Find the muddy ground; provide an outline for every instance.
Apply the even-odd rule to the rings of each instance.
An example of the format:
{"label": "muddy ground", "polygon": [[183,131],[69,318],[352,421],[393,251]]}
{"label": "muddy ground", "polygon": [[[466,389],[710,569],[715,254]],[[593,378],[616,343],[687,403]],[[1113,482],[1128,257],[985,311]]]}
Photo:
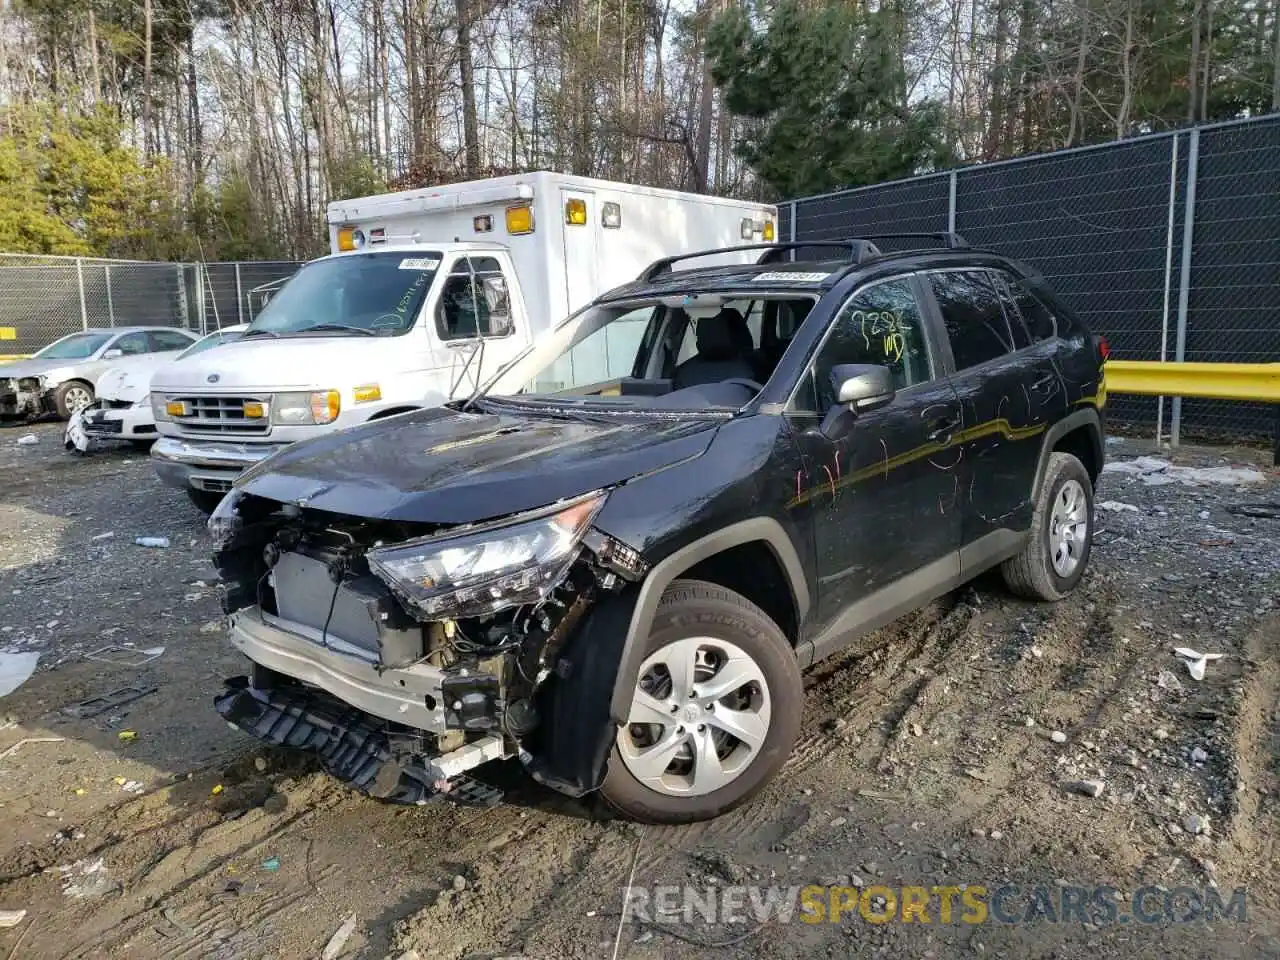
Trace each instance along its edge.
{"label": "muddy ground", "polygon": [[[878,653],[828,662],[809,677],[803,740],[783,774],[753,804],[711,823],[685,828],[637,828],[531,786],[510,768],[493,772],[509,789],[507,805],[486,812],[452,807],[394,808],[362,797],[321,775],[307,759],[261,749],[217,718],[210,699],[244,665],[219,636],[215,580],[201,517],[181,495],[156,483],[145,456],[126,448],[81,460],[62,451],[57,424],[0,433],[0,653],[39,652],[37,672],[0,703],[0,910],[27,910],[18,925],[0,931],[0,958],[317,958],[350,917],[340,956],[627,958],[758,956],[1280,957],[1278,833],[1280,730],[1280,519],[1232,511],[1241,504],[1280,500],[1280,476],[1259,451],[1185,449],[1172,459],[1181,466],[1252,466],[1260,477],[1183,475],[1135,457],[1152,451],[1136,440],[1109,445],[1110,458],[1130,465],[1103,478],[1093,567],[1078,593],[1053,607],[1013,601],[991,577],[887,628]],[[711,925],[704,912],[621,916],[624,892],[684,883],[699,895],[734,884],[787,888],[815,883],[857,888],[1018,885],[1004,912],[1018,918],[1038,884],[1055,905],[1065,887],[1115,886],[1125,916],[1136,888],[1247,890],[1247,917],[1183,923],[987,923],[943,922],[935,899],[924,923],[870,923],[854,908],[837,924],[737,917]],[[94,716],[69,716],[66,708],[132,685],[142,698]],[[1173,647],[1223,654],[1197,682]],[[134,546],[136,535],[169,537],[167,550]],[[1097,798],[1066,788],[1073,780],[1103,783]]]}

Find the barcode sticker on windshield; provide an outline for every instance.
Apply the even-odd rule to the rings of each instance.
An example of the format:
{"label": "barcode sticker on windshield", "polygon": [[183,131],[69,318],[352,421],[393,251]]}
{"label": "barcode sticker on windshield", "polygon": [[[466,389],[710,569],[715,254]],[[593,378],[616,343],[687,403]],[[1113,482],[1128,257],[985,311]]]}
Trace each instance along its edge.
{"label": "barcode sticker on windshield", "polygon": [[433,270],[437,269],[440,263],[440,258],[403,258],[399,264],[399,269],[406,270]]}
{"label": "barcode sticker on windshield", "polygon": [[806,272],[778,271],[776,272],[766,272],[757,275],[752,279],[756,282],[819,282],[830,276],[830,272]]}

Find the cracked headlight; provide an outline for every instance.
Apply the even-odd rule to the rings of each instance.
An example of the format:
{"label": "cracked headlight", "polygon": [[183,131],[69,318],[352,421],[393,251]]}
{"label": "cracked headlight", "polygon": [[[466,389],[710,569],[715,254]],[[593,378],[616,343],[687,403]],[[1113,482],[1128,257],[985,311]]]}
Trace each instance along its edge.
{"label": "cracked headlight", "polygon": [[574,562],[581,539],[605,500],[605,493],[596,492],[565,503],[457,534],[449,534],[371,550],[366,556],[371,570],[388,585],[402,602],[427,619],[462,619],[485,615],[504,608],[542,601]]}
{"label": "cracked headlight", "polygon": [[158,422],[172,422],[173,418],[169,413],[167,409],[167,405],[168,401],[166,395],[152,393],[148,395],[152,410],[153,419]]}

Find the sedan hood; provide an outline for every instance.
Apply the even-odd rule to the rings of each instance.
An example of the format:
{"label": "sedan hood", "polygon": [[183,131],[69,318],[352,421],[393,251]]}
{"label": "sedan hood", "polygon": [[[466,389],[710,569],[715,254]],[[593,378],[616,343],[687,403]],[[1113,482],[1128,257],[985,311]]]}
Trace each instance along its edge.
{"label": "sedan hood", "polygon": [[108,400],[136,402],[142,399],[149,391],[151,379],[156,370],[170,361],[170,356],[147,357],[145,363],[141,358],[125,366],[114,366],[101,373],[96,386],[97,397]]}
{"label": "sedan hood", "polygon": [[39,376],[60,368],[65,368],[81,361],[70,361],[63,359],[42,359],[35,358],[0,364],[0,379],[11,378],[15,379]]}
{"label": "sedan hood", "polygon": [[533,415],[456,413],[446,408],[435,408],[393,417],[293,445],[252,468],[235,484],[246,492],[285,502],[303,501],[306,507],[363,517],[447,525],[473,523],[548,505],[701,455],[708,448],[719,419],[668,421],[628,418],[610,422],[572,420]]}

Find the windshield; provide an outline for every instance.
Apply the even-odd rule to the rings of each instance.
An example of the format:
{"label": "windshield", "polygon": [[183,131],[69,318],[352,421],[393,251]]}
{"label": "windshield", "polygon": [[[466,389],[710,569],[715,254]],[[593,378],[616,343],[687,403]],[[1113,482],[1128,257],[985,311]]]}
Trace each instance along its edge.
{"label": "windshield", "polygon": [[401,335],[411,329],[441,261],[439,252],[417,251],[344,255],[316,261],[301,268],[269,301],[245,333],[265,332],[280,336],[299,335],[311,330],[330,335]]}
{"label": "windshield", "polygon": [[176,359],[180,360],[206,351],[214,347],[239,339],[244,334],[243,330],[232,331],[228,330],[217,331],[202,338],[179,354]]}
{"label": "windshield", "polygon": [[653,398],[730,380],[764,385],[814,302],[812,297],[740,296],[702,296],[696,309],[683,307],[684,297],[673,298],[677,306],[654,300],[591,306],[568,319],[503,370],[483,392],[489,397],[577,395],[610,402],[619,397],[632,406],[642,404],[641,397]]}
{"label": "windshield", "polygon": [[70,335],[47,346],[34,354],[32,357],[46,359],[85,359],[96,353],[111,337],[111,333],[83,333]]}

